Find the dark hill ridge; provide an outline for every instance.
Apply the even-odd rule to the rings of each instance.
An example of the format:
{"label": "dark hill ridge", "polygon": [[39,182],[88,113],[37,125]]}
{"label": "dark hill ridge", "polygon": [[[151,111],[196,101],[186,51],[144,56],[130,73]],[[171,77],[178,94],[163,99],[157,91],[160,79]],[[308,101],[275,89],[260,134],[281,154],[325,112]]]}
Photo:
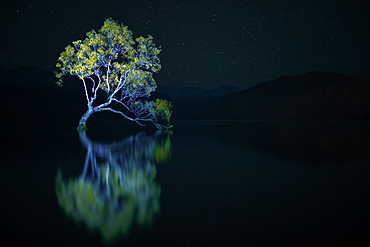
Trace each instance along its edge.
{"label": "dark hill ridge", "polygon": [[214,89],[208,90],[203,89],[199,88],[188,87],[184,87],[177,89],[173,89],[165,87],[159,85],[154,93],[159,93],[167,95],[171,98],[181,102],[190,102],[188,101],[197,102],[201,102],[218,98],[227,94],[241,91],[241,89],[236,87],[230,86],[220,86]]}
{"label": "dark hill ridge", "polygon": [[344,120],[366,119],[370,118],[370,80],[366,80],[347,76],[336,73],[314,72],[309,72],[303,75],[287,76],[283,76],[275,80],[261,83],[243,91],[229,94],[224,96],[209,104],[206,111],[199,117],[205,119],[221,119],[254,120]]}
{"label": "dark hill ridge", "polygon": [[200,89],[202,88],[183,87],[179,89],[173,89],[165,87],[159,85],[155,92],[152,94],[154,98],[160,98],[168,100],[172,102],[174,107],[173,112],[172,119],[191,119],[195,116],[201,114],[202,107],[210,102],[218,98],[233,92],[238,92],[242,90],[236,87],[230,86],[220,86],[214,89],[210,90]]}
{"label": "dark hill ridge", "polygon": [[[275,80],[261,83],[243,91],[237,88],[224,86],[211,90],[196,88],[169,89],[161,86],[153,93],[153,97],[167,99],[173,102],[173,119],[257,120],[370,120],[370,80],[366,80],[335,73],[315,72],[309,72],[303,75],[283,76]],[[3,107],[0,111],[0,119],[8,123],[11,118],[34,120],[41,118],[57,116],[61,119],[73,118],[72,122],[76,122],[86,109],[86,100],[84,95],[82,83],[75,77],[66,77],[63,87],[56,86],[53,73],[43,71],[35,67],[23,67],[15,70],[0,70],[0,81],[2,88],[0,92],[0,102]],[[110,114],[105,114],[103,118],[113,116]]]}
{"label": "dark hill ridge", "polygon": [[53,73],[43,70],[34,66],[26,66],[10,70],[0,70],[1,79],[1,85],[6,86],[12,88],[16,90],[29,91],[36,93],[49,93],[54,92],[59,93],[63,92],[65,94],[67,90],[69,94],[79,94],[83,88],[81,81],[79,81],[77,77],[71,76],[66,76],[63,80],[64,82],[63,87],[58,87],[56,83],[57,79]]}
{"label": "dark hill ridge", "polygon": [[[0,103],[4,106],[0,111],[0,122],[3,120],[8,122],[9,116],[15,116],[19,119],[36,120],[41,116],[45,117],[48,116],[52,117],[57,115],[61,118],[68,115],[78,119],[86,110],[86,101],[82,83],[75,76],[66,76],[62,87],[58,87],[55,82],[57,80],[53,73],[45,71],[33,66],[29,66],[10,70],[5,70],[0,68],[0,82],[2,89],[0,92]],[[199,88],[193,88],[185,87],[178,89],[174,89],[168,88],[158,85],[157,90],[152,94],[153,98],[161,98],[169,100],[175,105],[174,110],[173,119],[188,119],[193,117],[195,112],[198,112],[198,105],[203,105],[209,101],[232,92],[240,91],[241,89],[224,85],[212,90],[207,90]],[[104,114],[108,117],[114,116],[114,114]],[[102,91],[102,96],[104,99],[104,94]],[[95,114],[102,116],[102,114]]]}

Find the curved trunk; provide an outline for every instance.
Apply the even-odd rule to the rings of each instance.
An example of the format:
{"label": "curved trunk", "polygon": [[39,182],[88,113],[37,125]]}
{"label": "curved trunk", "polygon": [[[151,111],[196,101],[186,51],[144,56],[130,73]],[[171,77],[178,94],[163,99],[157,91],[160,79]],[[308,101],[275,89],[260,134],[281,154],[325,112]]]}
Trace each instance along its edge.
{"label": "curved trunk", "polygon": [[81,118],[79,121],[79,127],[78,125],[77,130],[81,131],[85,131],[87,130],[87,126],[86,123],[88,119],[95,111],[94,107],[89,107],[87,111],[85,113]]}

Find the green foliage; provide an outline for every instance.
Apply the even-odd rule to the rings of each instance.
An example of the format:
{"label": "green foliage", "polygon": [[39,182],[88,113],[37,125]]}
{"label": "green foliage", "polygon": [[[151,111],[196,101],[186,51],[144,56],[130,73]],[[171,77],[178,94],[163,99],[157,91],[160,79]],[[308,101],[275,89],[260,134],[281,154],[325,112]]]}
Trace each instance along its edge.
{"label": "green foliage", "polygon": [[172,149],[171,138],[170,140],[171,133],[168,133],[167,138],[161,141],[158,141],[155,146],[153,152],[153,157],[156,163],[164,162],[165,161],[169,159],[172,153]]}
{"label": "green foliage", "polygon": [[135,50],[135,43],[130,29],[126,26],[120,24],[111,19],[107,19],[101,29],[97,32],[93,30],[86,33],[86,37],[84,41],[79,40],[72,42],[74,46],[68,45],[60,55],[59,62],[56,66],[60,68],[61,72],[57,74],[57,78],[61,78],[64,75],[75,75],[82,79],[92,75],[101,73],[103,68],[106,68],[108,76],[104,76],[104,82],[100,88],[106,88],[108,83],[113,86],[117,84],[120,80],[121,76],[131,70],[135,71],[129,75],[130,83],[138,83],[143,82],[135,80],[139,69],[144,69],[153,72],[157,72],[161,70],[160,59],[157,57],[161,50],[155,47],[152,36],[149,35],[147,38],[142,37],[136,38],[137,46]]}
{"label": "green foliage", "polygon": [[155,110],[155,114],[157,117],[158,118],[164,119],[168,122],[169,122],[172,114],[171,108],[172,110],[172,103],[166,100],[158,99],[153,104]]}
{"label": "green foliage", "polygon": [[[100,167],[102,174],[107,174],[102,176],[101,187],[98,187],[99,183],[81,177],[77,179],[71,179],[67,182],[63,182],[61,171],[58,171],[56,179],[56,193],[59,205],[69,217],[78,222],[83,222],[90,230],[100,230],[104,241],[109,244],[119,238],[126,237],[134,224],[140,227],[149,227],[152,223],[154,216],[160,211],[160,196],[161,192],[160,187],[155,181],[156,171],[155,167],[149,165],[144,169],[131,169],[125,176],[125,182],[118,179],[120,175],[115,170],[111,169],[107,172],[107,164]],[[105,188],[110,188],[104,193],[100,192]],[[109,180],[104,179],[109,176]]]}
{"label": "green foliage", "polygon": [[[109,105],[112,101],[116,101],[124,105],[130,111],[134,113],[137,117],[134,121],[141,120],[148,121],[141,116],[150,116],[143,113],[143,109],[130,109],[130,106],[139,99],[149,98],[151,92],[156,89],[156,83],[152,74],[160,71],[161,67],[160,60],[158,56],[162,49],[156,47],[152,36],[133,38],[131,30],[126,26],[108,18],[103,25],[98,31],[93,30],[86,33],[86,39],[72,42],[72,45],[68,45],[60,55],[56,66],[61,70],[55,75],[59,79],[56,84],[61,85],[63,76],[69,75],[76,76],[83,81],[86,95],[88,102],[88,107],[93,107],[92,104],[96,97],[96,91],[99,89],[104,90],[108,95],[108,102],[98,109],[101,109]],[[153,119],[161,117],[169,123],[171,112],[171,103],[163,100],[158,100],[148,105],[146,110],[153,114],[149,120],[159,127]],[[89,95],[86,84],[87,79],[91,81],[93,85]]]}
{"label": "green foliage", "polygon": [[91,173],[85,173],[88,169],[84,167],[83,175],[73,179],[63,180],[61,169],[57,171],[55,187],[58,203],[67,216],[77,222],[85,224],[88,229],[100,232],[105,243],[111,243],[128,235],[132,227],[146,228],[151,227],[156,215],[160,210],[160,199],[161,191],[160,186],[156,180],[157,172],[155,164],[168,160],[171,156],[172,149],[171,140],[172,131],[160,130],[153,136],[147,136],[139,133],[135,137],[131,136],[120,142],[108,144],[97,143],[89,140],[85,132],[79,132],[81,142],[88,150],[86,158],[91,166]]}

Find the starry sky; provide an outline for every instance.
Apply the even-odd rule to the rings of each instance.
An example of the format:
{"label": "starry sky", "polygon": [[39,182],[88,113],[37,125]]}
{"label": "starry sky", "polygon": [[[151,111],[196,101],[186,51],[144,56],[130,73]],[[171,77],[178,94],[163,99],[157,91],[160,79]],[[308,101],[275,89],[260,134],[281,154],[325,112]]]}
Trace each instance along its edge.
{"label": "starry sky", "polygon": [[58,0],[10,0],[2,4],[1,13],[1,26],[2,34],[0,50],[0,68],[11,69],[23,66],[36,66],[47,71],[54,71],[58,56],[71,41],[85,38],[85,33],[93,29],[98,30],[108,16],[132,29],[134,37],[152,35],[156,44],[163,49],[160,55],[162,70],[154,76],[158,84],[173,88],[179,88],[184,86],[210,89],[223,85],[237,86],[244,89],[264,81],[276,79],[282,75],[290,75],[303,74],[309,71],[337,72],[366,79],[370,79],[370,16],[370,0],[252,0],[235,1],[219,0],[190,0],[186,1],[170,0],[94,0]]}

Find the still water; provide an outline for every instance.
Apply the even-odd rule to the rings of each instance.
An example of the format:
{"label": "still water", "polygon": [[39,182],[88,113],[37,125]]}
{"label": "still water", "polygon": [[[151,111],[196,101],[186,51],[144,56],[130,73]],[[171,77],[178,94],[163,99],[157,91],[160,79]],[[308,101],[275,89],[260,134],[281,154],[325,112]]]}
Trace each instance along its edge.
{"label": "still water", "polygon": [[162,131],[148,130],[125,123],[96,121],[88,133],[79,133],[72,127],[49,131],[45,126],[28,130],[11,127],[2,133],[2,162],[0,175],[1,195],[1,219],[2,236],[0,241],[9,245],[22,246],[33,244],[40,246],[358,246],[370,236],[370,123],[360,122],[176,122],[173,131]]}

